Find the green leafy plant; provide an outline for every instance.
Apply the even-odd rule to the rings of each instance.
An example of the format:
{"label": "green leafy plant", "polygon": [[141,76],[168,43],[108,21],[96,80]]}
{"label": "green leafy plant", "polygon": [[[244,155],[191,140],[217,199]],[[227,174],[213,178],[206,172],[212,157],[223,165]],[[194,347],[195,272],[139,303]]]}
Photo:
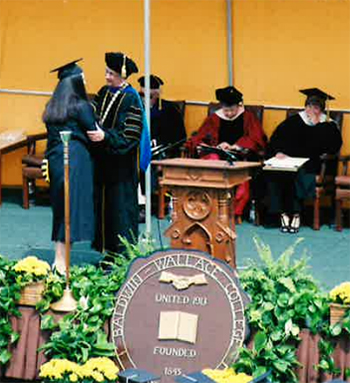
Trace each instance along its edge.
{"label": "green leafy plant", "polygon": [[246,314],[254,335],[253,349],[244,348],[240,350],[238,360],[234,365],[235,370],[245,372],[249,374],[259,375],[271,369],[274,382],[297,382],[295,371],[299,364],[296,355],[297,347],[300,341],[299,336],[301,329],[306,328],[315,333],[327,326],[328,314],[327,296],[321,293],[316,283],[307,271],[307,262],[305,257],[292,262],[291,258],[295,251],[296,246],[300,243],[301,239],[289,248],[277,259],[273,258],[270,247],[266,245],[258,238],[254,238],[261,264],[251,261],[248,268],[240,274],[240,279],[244,289],[253,299],[248,306]]}
{"label": "green leafy plant", "polygon": [[[319,342],[320,359],[318,364],[315,367],[316,370],[335,376],[339,375],[340,371],[340,368],[336,366],[335,361],[332,355],[335,349],[335,338],[336,338],[342,335],[350,336],[350,310],[347,311],[342,321],[333,325],[325,326],[322,330],[320,334],[322,338]],[[345,378],[350,377],[350,367],[345,370]]]}
{"label": "green leafy plant", "polygon": [[341,372],[340,368],[336,367],[334,359],[332,355],[335,349],[333,342],[322,339],[321,338],[318,345],[321,356],[319,363],[314,367],[318,371],[322,371],[330,374],[337,375]]}
{"label": "green leafy plant", "polygon": [[15,303],[19,300],[22,286],[16,282],[17,274],[13,268],[15,262],[7,260],[7,259],[0,255],[0,365],[4,365],[11,359],[11,353],[8,349],[8,346],[13,344],[19,339],[19,334],[13,331],[10,320],[11,315],[19,317],[20,313]]}

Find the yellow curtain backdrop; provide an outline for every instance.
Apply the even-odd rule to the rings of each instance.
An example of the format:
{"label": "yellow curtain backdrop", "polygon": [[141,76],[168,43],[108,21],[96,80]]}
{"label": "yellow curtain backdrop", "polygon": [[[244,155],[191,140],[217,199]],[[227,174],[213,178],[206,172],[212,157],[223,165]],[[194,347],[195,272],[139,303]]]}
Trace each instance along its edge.
{"label": "yellow curtain backdrop", "polygon": [[[233,69],[235,85],[245,94],[245,103],[301,106],[304,100],[297,89],[317,86],[337,97],[330,107],[337,108],[350,108],[350,52],[350,0],[234,0],[232,13],[233,21]],[[82,57],[89,92],[95,92],[104,82],[104,52],[109,51],[124,51],[136,60],[141,72],[143,67],[143,0],[0,0],[0,88],[46,91],[53,91],[57,79],[49,70],[67,61]],[[151,49],[152,71],[165,80],[164,98],[204,101],[213,101],[215,88],[226,86],[228,81],[226,39],[226,0],[151,0]],[[0,132],[7,129],[22,129],[29,133],[45,130],[40,118],[48,97],[38,96],[0,94]],[[20,163],[24,150],[4,156],[3,165],[3,182],[8,185],[21,185]],[[189,134],[197,129],[206,114],[206,107],[188,106],[186,112],[186,126]],[[286,114],[281,111],[265,111],[264,128],[269,135]],[[343,153],[350,153],[350,120],[347,114],[343,128],[344,142]],[[136,86],[138,75],[131,77],[131,83]]]}

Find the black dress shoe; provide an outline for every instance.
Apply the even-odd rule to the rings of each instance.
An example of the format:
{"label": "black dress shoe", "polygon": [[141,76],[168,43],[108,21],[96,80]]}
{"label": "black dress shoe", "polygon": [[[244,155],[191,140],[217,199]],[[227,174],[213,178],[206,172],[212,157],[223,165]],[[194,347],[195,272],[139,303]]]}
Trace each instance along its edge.
{"label": "black dress shoe", "polygon": [[289,233],[295,234],[299,232],[300,224],[300,215],[298,214],[294,214],[289,228]]}
{"label": "black dress shoe", "polygon": [[145,223],[146,217],[146,213],[145,208],[144,206],[140,206],[139,209],[139,213],[138,222],[141,223]]}
{"label": "black dress shoe", "polygon": [[289,225],[290,219],[288,215],[284,213],[280,216],[281,223],[280,230],[283,233],[288,233],[290,228]]}

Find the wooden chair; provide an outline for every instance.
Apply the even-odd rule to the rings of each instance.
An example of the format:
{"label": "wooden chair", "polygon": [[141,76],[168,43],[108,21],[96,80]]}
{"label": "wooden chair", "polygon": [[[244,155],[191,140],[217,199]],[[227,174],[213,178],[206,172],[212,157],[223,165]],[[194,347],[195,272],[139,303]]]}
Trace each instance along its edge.
{"label": "wooden chair", "polygon": [[23,156],[22,161],[23,166],[22,169],[22,178],[23,200],[23,209],[29,209],[29,193],[30,183],[32,183],[32,187],[35,187],[35,181],[38,179],[43,179],[44,177],[41,168],[42,162],[44,158],[44,153],[37,153],[36,146],[38,141],[47,139],[47,132],[43,133],[35,134],[27,137],[28,142],[27,147],[27,155]]}
{"label": "wooden chair", "polygon": [[345,156],[340,156],[339,161],[342,165],[342,170],[341,175],[337,176],[335,179],[336,190],[335,194],[336,216],[336,230],[341,232],[343,228],[342,221],[342,213],[343,201],[350,201],[350,176],[348,172],[348,165],[350,161],[350,155]]}
{"label": "wooden chair", "polygon": [[[337,174],[338,162],[338,155],[332,155],[324,154],[320,157],[321,163],[320,173],[316,177],[316,186],[314,203],[313,210],[313,230],[320,230],[320,205],[321,197],[326,195],[330,195],[332,199],[332,204],[334,204],[335,188],[335,178]],[[335,121],[341,132],[343,121],[343,113],[338,111],[331,111],[330,114],[331,119]],[[298,113],[305,109],[296,109],[292,108],[287,110],[286,116],[287,118]]]}
{"label": "wooden chair", "polygon": [[[166,203],[165,201],[168,190],[164,187],[159,184],[158,191],[157,190],[158,196],[158,219],[164,219],[165,217],[165,213]],[[184,120],[185,115],[186,103],[186,101],[185,100],[181,100],[177,101],[171,101],[178,110]],[[161,177],[160,175],[159,180]]]}

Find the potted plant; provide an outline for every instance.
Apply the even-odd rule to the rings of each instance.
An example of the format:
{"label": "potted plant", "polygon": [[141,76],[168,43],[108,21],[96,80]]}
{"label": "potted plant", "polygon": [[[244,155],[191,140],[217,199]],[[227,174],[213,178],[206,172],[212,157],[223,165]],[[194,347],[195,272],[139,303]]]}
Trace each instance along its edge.
{"label": "potted plant", "polygon": [[17,273],[16,281],[20,286],[24,286],[21,292],[21,297],[18,303],[21,305],[35,306],[41,299],[43,293],[45,289],[45,285],[44,281],[50,272],[50,266],[47,262],[40,260],[34,256],[29,256],[19,261],[13,266],[13,270]]}
{"label": "potted plant", "polygon": [[86,363],[82,365],[77,364],[66,359],[54,359],[42,365],[40,369],[40,377],[44,383],[113,383],[117,380],[119,369],[111,359],[104,357],[88,359]]}
{"label": "potted plant", "polygon": [[330,307],[330,322],[331,326],[335,325],[336,323],[341,322],[344,316],[346,311],[350,309],[350,282],[344,282],[337,286],[331,290],[329,295],[331,300]]}

